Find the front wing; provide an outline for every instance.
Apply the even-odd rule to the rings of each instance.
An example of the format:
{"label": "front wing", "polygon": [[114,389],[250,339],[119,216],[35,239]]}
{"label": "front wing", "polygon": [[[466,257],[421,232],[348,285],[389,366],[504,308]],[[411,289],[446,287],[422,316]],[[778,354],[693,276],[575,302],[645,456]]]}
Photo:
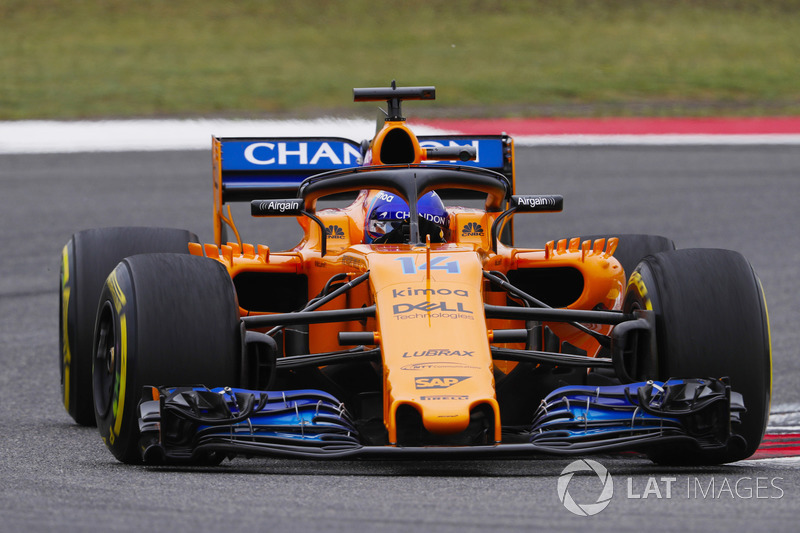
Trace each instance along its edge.
{"label": "front wing", "polygon": [[626,451],[647,451],[674,445],[691,446],[698,450],[717,450],[742,443],[733,442],[741,437],[731,434],[731,423],[737,423],[744,408],[740,394],[731,391],[726,379],[673,379],[666,382],[652,381],[601,387],[570,386],[556,389],[542,401],[529,428],[515,428],[514,443],[479,446],[436,446],[416,447],[364,445],[359,439],[358,429],[342,403],[328,393],[316,390],[276,391],[254,391],[242,389],[193,387],[173,388],[145,387],[139,407],[140,448],[145,463],[170,463],[193,462],[208,454],[282,456],[314,458],[336,458],[371,455],[448,454],[538,454],[569,455]]}

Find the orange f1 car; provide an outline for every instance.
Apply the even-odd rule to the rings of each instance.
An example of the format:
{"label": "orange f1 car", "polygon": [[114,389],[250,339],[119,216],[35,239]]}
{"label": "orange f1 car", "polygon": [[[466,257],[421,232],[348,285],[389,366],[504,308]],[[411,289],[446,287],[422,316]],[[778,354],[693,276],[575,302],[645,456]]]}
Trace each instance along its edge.
{"label": "orange f1 car", "polygon": [[[434,100],[434,87],[387,88],[354,89],[355,101],[386,101],[385,121],[372,140],[359,143],[339,138],[213,138],[215,244],[200,244],[189,231],[155,228],[105,228],[76,233],[63,250],[61,278],[61,370],[64,406],[77,423],[97,425],[106,446],[124,463],[215,463],[237,455],[324,457],[411,454],[579,454],[636,449],[659,463],[715,464],[746,458],[758,448],[767,422],[771,389],[771,357],[767,309],[760,284],[749,263],[737,252],[711,249],[676,250],[669,238],[635,234],[581,237],[548,242],[540,250],[513,246],[512,216],[561,211],[562,196],[514,194],[514,142],[507,136],[416,136],[400,113],[402,100]],[[305,234],[301,242],[288,252],[242,242],[231,215],[230,202],[249,201],[254,217],[296,217]],[[318,209],[320,199],[356,197],[347,207]],[[481,209],[444,205],[467,197],[486,200]]]}

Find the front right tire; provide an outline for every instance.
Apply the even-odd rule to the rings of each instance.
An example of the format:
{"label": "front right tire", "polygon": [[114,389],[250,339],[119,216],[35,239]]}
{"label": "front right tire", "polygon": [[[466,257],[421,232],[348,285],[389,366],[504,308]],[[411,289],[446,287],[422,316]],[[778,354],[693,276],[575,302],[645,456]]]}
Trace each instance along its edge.
{"label": "front right tire", "polygon": [[735,251],[712,249],[684,249],[654,254],[644,259],[630,277],[623,308],[627,313],[639,308],[655,312],[658,368],[658,376],[639,376],[645,378],[665,380],[672,378],[716,378],[729,377],[732,390],[742,394],[746,410],[741,416],[741,423],[732,425],[731,432],[744,438],[744,446],[735,446],[736,440],[725,450],[699,452],[675,447],[659,450],[650,455],[656,462],[670,464],[718,464],[745,459],[756,451],[764,435],[769,415],[771,392],[771,349],[767,308],[760,282],[748,261]]}

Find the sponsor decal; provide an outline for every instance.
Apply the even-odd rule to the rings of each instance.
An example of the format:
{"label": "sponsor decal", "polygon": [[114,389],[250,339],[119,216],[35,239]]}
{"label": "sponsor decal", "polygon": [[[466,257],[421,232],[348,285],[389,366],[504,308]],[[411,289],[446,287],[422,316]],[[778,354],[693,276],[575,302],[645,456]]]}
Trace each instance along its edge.
{"label": "sponsor decal", "polygon": [[470,378],[470,376],[435,376],[431,377],[419,377],[414,379],[416,389],[445,389],[464,381]]}
{"label": "sponsor decal", "polygon": [[462,228],[461,236],[466,237],[470,236],[475,237],[484,237],[484,231],[483,227],[479,224],[475,222],[470,222]]}
{"label": "sponsor decal", "polygon": [[255,215],[288,214],[296,213],[303,208],[302,199],[288,199],[286,200],[265,200],[257,202],[257,212],[253,213]]}
{"label": "sponsor decal", "polygon": [[424,401],[434,401],[455,400],[468,400],[470,396],[466,395],[436,395],[434,396],[421,396],[420,399]]}
{"label": "sponsor decal", "polygon": [[287,141],[265,142],[243,142],[235,141],[223,143],[223,153],[226,170],[247,170],[255,168],[279,167],[285,169],[327,169],[340,168],[358,165],[361,157],[360,148],[352,143],[332,140],[328,141]]}
{"label": "sponsor decal", "polygon": [[[449,260],[451,256],[436,256],[430,260],[430,271],[442,271],[453,274],[460,274],[460,266],[457,260]],[[415,266],[415,258],[411,256],[397,258],[396,260],[401,262],[403,274],[415,274],[418,272],[425,272],[428,268],[428,264],[424,263],[419,266]]]}
{"label": "sponsor decal", "polygon": [[[378,219],[385,220],[405,220],[410,218],[410,211],[398,210],[396,211],[386,211],[378,214]],[[446,225],[447,221],[443,216],[426,213],[419,213],[419,216],[438,225]]]}
{"label": "sponsor decal", "polygon": [[479,369],[479,367],[465,364],[460,362],[445,361],[443,362],[431,362],[415,363],[402,366],[400,370],[411,371],[418,371],[434,369]]}
{"label": "sponsor decal", "polygon": [[453,295],[463,297],[468,297],[469,295],[468,291],[464,289],[457,289],[453,290],[445,288],[439,289],[419,288],[415,289],[409,288],[404,289],[392,289],[392,297],[395,298],[401,297],[435,295],[446,296]]}
{"label": "sponsor decal", "polygon": [[[395,196],[395,195],[382,191],[381,191],[376,194],[376,198],[383,201],[390,202],[394,200]],[[380,214],[383,215],[383,213]]]}
{"label": "sponsor decal", "polygon": [[456,139],[423,137],[419,138],[420,146],[424,148],[437,148],[459,146],[473,146],[476,150],[476,160],[463,162],[461,161],[426,161],[426,163],[435,164],[457,164],[461,166],[476,166],[484,168],[499,169],[503,167],[504,161],[504,153],[507,148],[500,138],[493,138],[489,139],[483,138],[478,139],[472,138],[460,138]]}
{"label": "sponsor decal", "polygon": [[344,265],[352,267],[358,270],[366,270],[367,266],[366,261],[359,257],[347,255],[342,257],[342,262]]}
{"label": "sponsor decal", "polygon": [[413,311],[426,311],[424,312],[438,311],[464,313],[472,314],[472,311],[465,309],[462,302],[455,302],[455,308],[448,307],[448,302],[434,302],[424,301],[416,304],[406,303],[395,304],[393,307],[393,313],[397,315],[409,313]]}
{"label": "sponsor decal", "polygon": [[429,349],[424,351],[404,352],[403,358],[426,357],[446,356],[461,357],[474,357],[474,351],[441,349]]}
{"label": "sponsor decal", "polygon": [[339,240],[344,239],[345,237],[343,229],[337,225],[329,225],[325,230],[326,236],[328,239]]}
{"label": "sponsor decal", "polygon": [[514,195],[512,198],[512,203],[519,211],[542,211],[561,210],[563,207],[563,197],[555,195]]}
{"label": "sponsor decal", "polygon": [[[446,147],[473,146],[476,151],[476,159],[473,161],[476,163],[480,162],[480,147],[481,143],[477,140],[474,140],[463,143],[459,143],[455,141],[451,140],[447,143],[428,140],[420,141],[420,146],[424,148],[441,148]],[[440,163],[443,161],[433,160],[428,160],[424,163]],[[463,163],[459,160],[453,160],[449,161],[445,161],[443,162],[458,163]]]}

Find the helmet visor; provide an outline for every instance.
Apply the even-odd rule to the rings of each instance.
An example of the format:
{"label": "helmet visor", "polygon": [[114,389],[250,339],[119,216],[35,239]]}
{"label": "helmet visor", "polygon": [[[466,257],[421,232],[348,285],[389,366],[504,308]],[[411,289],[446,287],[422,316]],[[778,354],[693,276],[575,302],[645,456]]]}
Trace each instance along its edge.
{"label": "helmet visor", "polygon": [[371,219],[368,224],[368,231],[371,237],[374,239],[389,233],[402,226],[404,220],[381,220]]}

